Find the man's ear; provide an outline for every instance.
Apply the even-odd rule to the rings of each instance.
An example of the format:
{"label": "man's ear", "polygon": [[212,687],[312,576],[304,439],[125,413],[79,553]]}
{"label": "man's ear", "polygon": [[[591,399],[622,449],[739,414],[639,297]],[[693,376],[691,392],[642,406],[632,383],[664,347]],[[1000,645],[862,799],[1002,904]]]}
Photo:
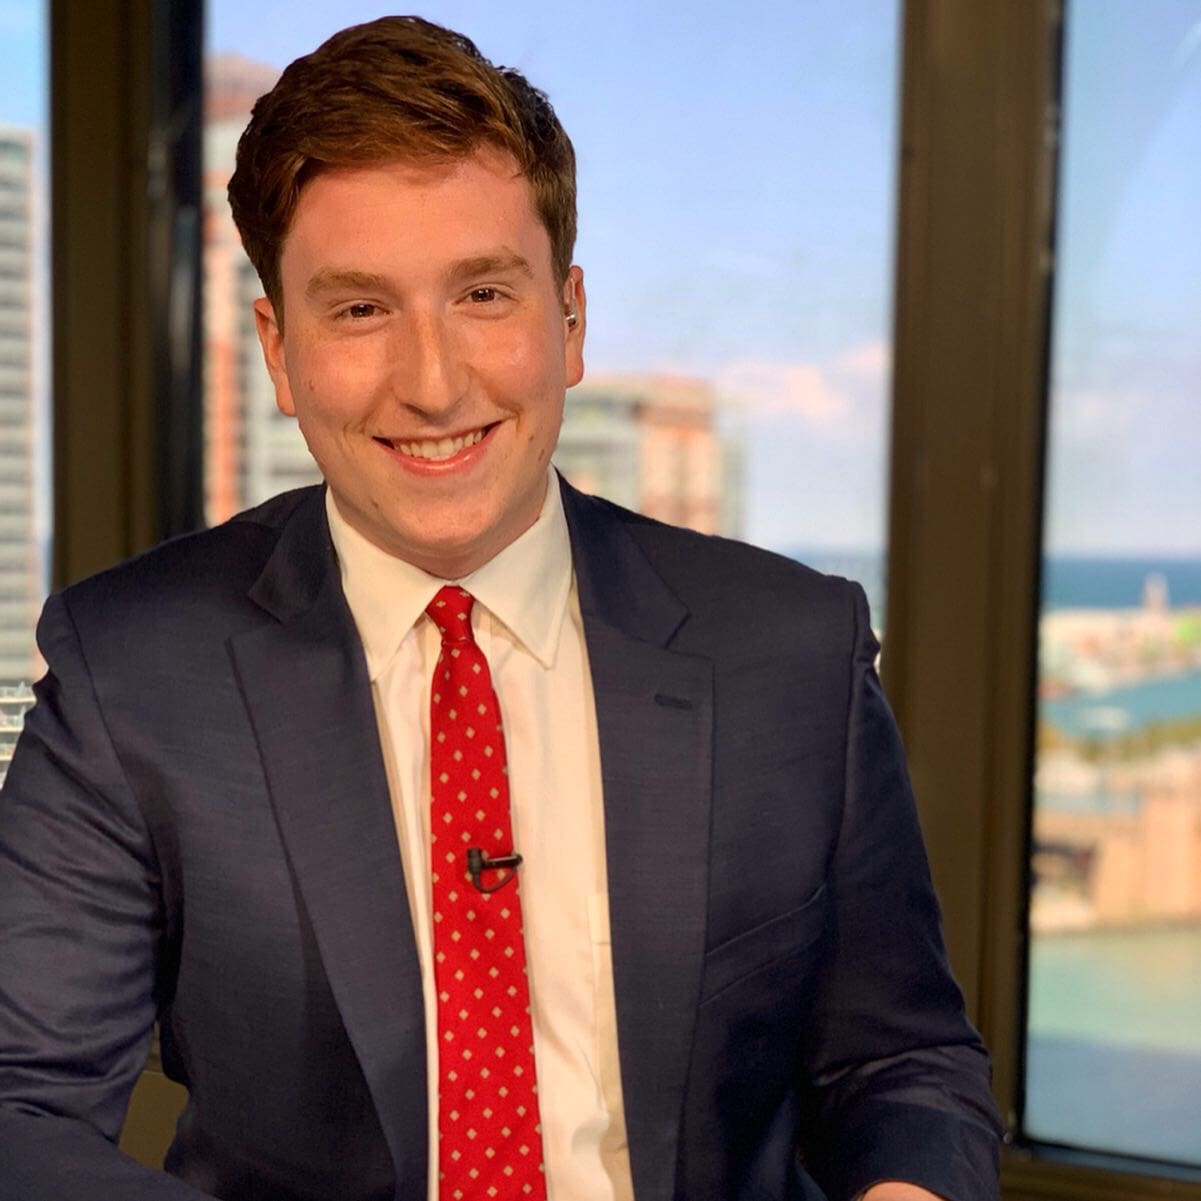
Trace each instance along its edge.
{"label": "man's ear", "polygon": [[256,328],[266,366],[274,387],[276,403],[280,412],[287,416],[295,417],[296,413],[286,368],[282,328],[271,302],[265,297],[261,297],[253,302]]}
{"label": "man's ear", "polygon": [[582,269],[576,265],[572,265],[564,282],[562,295],[564,318],[566,327],[565,346],[565,364],[566,386],[570,387],[580,382],[584,373],[583,351],[586,327],[586,296]]}

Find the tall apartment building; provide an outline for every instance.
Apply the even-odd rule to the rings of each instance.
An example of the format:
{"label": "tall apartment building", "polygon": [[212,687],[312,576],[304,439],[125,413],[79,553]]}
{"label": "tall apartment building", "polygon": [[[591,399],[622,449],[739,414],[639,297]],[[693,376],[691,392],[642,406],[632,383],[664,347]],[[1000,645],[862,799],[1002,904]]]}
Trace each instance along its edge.
{"label": "tall apartment building", "polygon": [[568,392],[564,425],[554,462],[569,480],[584,491],[594,493],[658,519],[710,533],[739,537],[742,529],[742,449],[739,439],[721,427],[718,397],[713,386],[704,380],[668,375],[615,375],[589,378]]}
{"label": "tall apartment building", "polygon": [[256,273],[244,253],[229,208],[225,190],[234,167],[237,141],[248,120],[254,101],[274,84],[278,70],[231,53],[212,57],[206,65],[205,131],[204,135],[205,455],[206,513],[213,523],[286,489],[318,481],[320,477],[294,421],[279,414],[258,344],[251,305],[262,292]]}
{"label": "tall apartment building", "polygon": [[35,459],[34,375],[35,241],[34,196],[32,166],[33,143],[30,131],[0,125],[0,681],[27,681],[37,672],[33,632],[41,597],[41,553],[36,534],[34,481]]}

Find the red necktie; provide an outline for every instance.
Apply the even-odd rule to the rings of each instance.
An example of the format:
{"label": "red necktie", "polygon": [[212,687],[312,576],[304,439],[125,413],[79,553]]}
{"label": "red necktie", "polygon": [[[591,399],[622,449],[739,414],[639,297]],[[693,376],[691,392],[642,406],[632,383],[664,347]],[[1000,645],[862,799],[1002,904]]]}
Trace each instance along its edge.
{"label": "red necktie", "polygon": [[438,1120],[440,1201],[545,1201],[546,1196],[523,927],[516,865],[492,866],[492,861],[514,857],[504,737],[487,661],[473,638],[470,619],[474,598],[460,587],[443,586],[426,610],[442,634],[442,647],[431,686],[431,854],[439,1062]]}

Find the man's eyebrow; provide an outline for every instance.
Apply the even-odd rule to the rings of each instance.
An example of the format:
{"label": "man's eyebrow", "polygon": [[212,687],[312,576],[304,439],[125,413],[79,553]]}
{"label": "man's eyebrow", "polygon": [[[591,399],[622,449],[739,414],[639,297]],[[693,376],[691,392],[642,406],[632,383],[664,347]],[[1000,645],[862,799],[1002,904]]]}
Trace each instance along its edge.
{"label": "man's eyebrow", "polygon": [[[305,288],[305,295],[311,298],[333,292],[379,292],[387,290],[387,279],[380,274],[351,269],[319,268],[309,279]],[[446,276],[453,283],[480,276],[506,274],[516,272],[530,278],[534,277],[533,269],[527,260],[519,254],[508,250],[478,255],[456,262],[447,269]]]}
{"label": "man's eyebrow", "polygon": [[306,296],[312,297],[335,291],[372,292],[384,290],[387,285],[383,276],[368,272],[327,268],[321,268],[316,271],[306,284],[305,291]]}
{"label": "man's eyebrow", "polygon": [[481,276],[505,274],[516,272],[532,279],[535,274],[530,264],[522,255],[506,250],[471,257],[455,263],[448,269],[447,276],[450,281],[455,282]]}

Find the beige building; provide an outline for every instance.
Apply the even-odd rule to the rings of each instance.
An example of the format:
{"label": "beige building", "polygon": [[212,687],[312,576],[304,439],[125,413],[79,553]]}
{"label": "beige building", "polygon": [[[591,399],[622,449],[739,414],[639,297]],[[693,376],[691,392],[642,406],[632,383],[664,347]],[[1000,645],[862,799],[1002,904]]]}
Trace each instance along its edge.
{"label": "beige building", "polygon": [[[1061,804],[1039,802],[1035,814],[1035,868],[1042,881],[1033,898],[1032,921],[1036,930],[1201,920],[1201,748],[1175,748],[1139,765],[1065,765],[1058,783],[1071,791],[1060,794]],[[1079,800],[1103,794],[1112,800],[1108,808],[1061,803],[1074,793]],[[1048,783],[1046,766],[1039,765],[1044,785]]]}
{"label": "beige building", "polygon": [[630,375],[591,376],[568,393],[564,425],[554,463],[575,486],[665,521],[706,532],[737,536],[741,533],[741,445],[733,435],[721,429],[718,397],[712,385],[703,380],[669,375]]}
{"label": "beige building", "polygon": [[269,377],[263,365],[250,305],[263,293],[255,271],[243,252],[226,197],[226,187],[233,170],[237,143],[255,100],[273,85],[279,73],[273,68],[232,54],[218,55],[206,64],[206,106],[204,139],[205,467],[206,512],[210,522],[218,522],[281,491],[321,479],[294,421],[278,413]]}

